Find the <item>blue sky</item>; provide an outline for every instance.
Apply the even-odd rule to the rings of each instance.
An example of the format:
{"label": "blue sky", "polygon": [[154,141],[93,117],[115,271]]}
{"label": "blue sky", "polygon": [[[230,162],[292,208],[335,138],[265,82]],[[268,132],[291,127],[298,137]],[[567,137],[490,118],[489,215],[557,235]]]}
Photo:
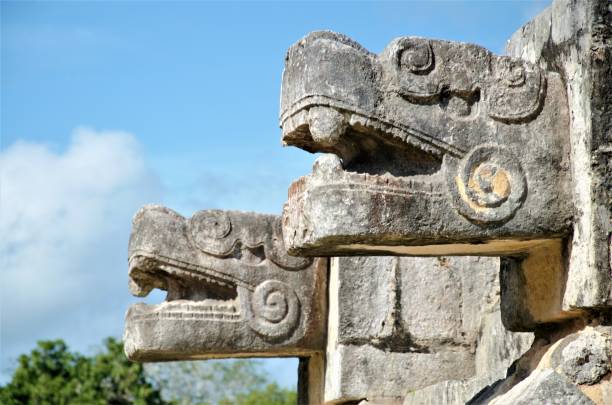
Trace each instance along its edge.
{"label": "blue sky", "polygon": [[[122,334],[124,309],[135,300],[128,295],[126,255],[131,216],[139,206],[156,201],[187,215],[204,208],[220,208],[279,213],[290,181],[308,172],[314,157],[294,148],[281,148],[278,121],[280,80],[286,48],[312,30],[329,29],[347,34],[372,51],[379,52],[394,36],[413,35],[477,43],[501,54],[508,36],[547,6],[550,1],[304,2],[166,2],[162,1],[66,2],[1,2],[0,253],[1,381],[5,381],[18,353],[30,350],[38,339],[63,338],[76,349],[88,351],[105,336]],[[269,362],[268,369],[281,384],[294,385],[296,361]],[[159,302],[163,295],[153,294],[148,301]]]}

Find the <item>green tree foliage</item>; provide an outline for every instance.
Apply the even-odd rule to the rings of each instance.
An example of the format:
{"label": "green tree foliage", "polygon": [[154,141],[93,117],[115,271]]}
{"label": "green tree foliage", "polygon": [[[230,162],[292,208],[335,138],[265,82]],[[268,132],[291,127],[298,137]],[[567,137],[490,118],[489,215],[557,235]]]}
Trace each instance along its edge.
{"label": "green tree foliage", "polygon": [[102,350],[90,357],[69,350],[66,344],[61,340],[39,342],[36,348],[26,355],[21,355],[11,381],[0,389],[0,404],[7,405],[21,404],[112,405],[132,404],[141,405],[155,404],[194,405],[292,405],[296,403],[296,393],[272,383],[261,367],[261,362],[249,360],[159,363],[144,365],[128,361],[124,355],[122,342],[109,338],[104,341]]}
{"label": "green tree foliage", "polygon": [[92,357],[88,357],[69,351],[67,345],[61,340],[39,342],[36,348],[28,355],[21,355],[11,381],[5,386],[0,388],[0,403],[8,405],[17,404],[90,404],[94,405],[149,404],[168,404],[161,397],[161,393],[146,381],[142,364],[129,362],[123,354],[122,344],[113,338],[109,338],[104,341],[104,349]]}

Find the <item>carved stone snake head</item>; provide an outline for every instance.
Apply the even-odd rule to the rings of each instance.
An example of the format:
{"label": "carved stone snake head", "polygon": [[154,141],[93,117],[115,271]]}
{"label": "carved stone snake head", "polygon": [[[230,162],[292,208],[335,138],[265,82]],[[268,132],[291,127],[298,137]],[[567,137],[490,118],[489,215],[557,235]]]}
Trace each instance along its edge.
{"label": "carved stone snake head", "polygon": [[250,356],[299,356],[324,348],[324,334],[326,260],[289,257],[284,247],[279,217],[242,212],[214,210],[200,211],[188,219],[167,208],[159,206],[146,206],[135,215],[129,247],[129,269],[130,289],[135,296],[145,296],[155,288],[167,291],[166,301],[156,305],[134,304],[126,314],[125,349],[129,358],[140,361],[151,361]]}
{"label": "carved stone snake head", "polygon": [[477,45],[410,37],[396,38],[377,56],[345,36],[330,32],[317,32],[309,35],[291,47],[287,53],[281,93],[281,122],[283,142],[311,152],[326,153],[315,161],[312,174],[299,179],[291,186],[283,220],[285,242],[291,254],[312,256],[385,253],[419,255],[517,253],[536,243],[562,238],[569,233],[572,213],[569,181],[568,108],[564,85],[558,75],[522,60],[496,55]]}

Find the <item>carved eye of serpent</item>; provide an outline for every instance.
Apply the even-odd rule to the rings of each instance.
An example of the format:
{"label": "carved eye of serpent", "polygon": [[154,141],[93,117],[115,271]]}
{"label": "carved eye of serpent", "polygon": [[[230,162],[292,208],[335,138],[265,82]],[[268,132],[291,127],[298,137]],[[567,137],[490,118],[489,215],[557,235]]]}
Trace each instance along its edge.
{"label": "carved eye of serpent", "polygon": [[272,340],[286,338],[292,333],[298,324],[300,313],[300,305],[299,300],[293,289],[285,283],[275,280],[267,280],[257,286],[251,296],[250,302],[252,315],[249,319],[249,324],[251,328],[261,335]]}
{"label": "carved eye of serpent", "polygon": [[524,201],[527,191],[526,178],[518,161],[507,148],[496,145],[482,145],[475,148],[460,162],[452,189],[457,195],[456,201],[458,211],[467,218],[475,222],[488,223],[505,221],[511,218]]}
{"label": "carved eye of serpent", "polygon": [[231,222],[227,214],[219,210],[206,210],[197,212],[191,219],[192,229],[192,234],[195,240],[197,241],[201,239],[221,239],[227,236],[231,230]]}
{"label": "carved eye of serpent", "polygon": [[411,73],[425,73],[429,71],[433,65],[433,54],[430,43],[428,41],[416,40],[407,38],[398,43],[398,49],[396,56],[399,67],[408,69]]}

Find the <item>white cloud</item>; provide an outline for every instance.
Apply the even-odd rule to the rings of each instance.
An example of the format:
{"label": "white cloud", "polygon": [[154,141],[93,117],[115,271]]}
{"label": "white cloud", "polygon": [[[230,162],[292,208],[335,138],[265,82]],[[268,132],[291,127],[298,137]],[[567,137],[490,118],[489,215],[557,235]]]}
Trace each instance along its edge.
{"label": "white cloud", "polygon": [[56,153],[44,144],[16,142],[0,154],[0,298],[2,321],[0,345],[2,372],[11,366],[9,360],[28,350],[40,339],[63,338],[80,350],[95,344],[107,335],[120,335],[125,310],[131,300],[127,291],[126,255],[132,215],[141,205],[159,200],[161,188],[157,179],[147,167],[135,136],[123,132],[98,132],[88,129],[77,129],[68,148],[63,153]]}
{"label": "white cloud", "polygon": [[[61,338],[67,341],[71,349],[86,352],[107,336],[121,337],[125,311],[131,303],[143,300],[130,297],[127,286],[127,246],[133,213],[145,203],[162,202],[162,187],[157,177],[148,167],[136,138],[129,133],[114,131],[97,132],[90,129],[76,129],[66,151],[58,153],[47,145],[20,141],[13,144],[0,153],[0,384],[4,384],[10,377],[17,355],[31,351],[37,340]],[[189,210],[235,204],[235,179],[203,176],[202,181],[182,190],[173,190],[171,197],[177,201],[190,201]],[[297,361],[293,359],[270,359],[263,361],[263,366],[279,384],[286,386],[295,386]],[[241,195],[251,201],[261,192],[260,187],[246,187]],[[162,302],[164,294],[155,290],[145,301]]]}

